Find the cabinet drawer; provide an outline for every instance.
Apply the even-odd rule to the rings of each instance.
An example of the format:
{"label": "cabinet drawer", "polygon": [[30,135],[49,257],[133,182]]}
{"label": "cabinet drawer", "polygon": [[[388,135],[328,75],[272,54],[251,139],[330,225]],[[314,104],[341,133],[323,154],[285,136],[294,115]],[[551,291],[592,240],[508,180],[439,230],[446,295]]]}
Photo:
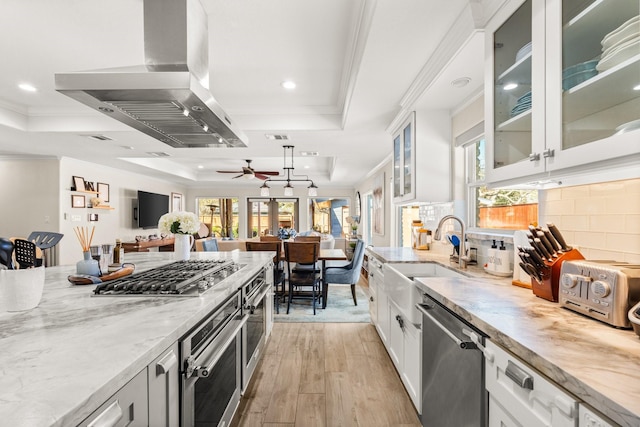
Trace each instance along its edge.
{"label": "cabinet drawer", "polygon": [[485,358],[486,381],[485,386],[490,395],[492,405],[497,404],[514,419],[519,421],[523,427],[544,425],[555,427],[575,427],[578,419],[577,401],[565,392],[537,373],[534,369],[502,349],[490,341],[487,341],[487,347],[495,356],[492,362]]}
{"label": "cabinet drawer", "polygon": [[145,368],[117,392],[84,421],[78,426],[82,427],[135,427],[148,425],[147,386],[147,369]]}

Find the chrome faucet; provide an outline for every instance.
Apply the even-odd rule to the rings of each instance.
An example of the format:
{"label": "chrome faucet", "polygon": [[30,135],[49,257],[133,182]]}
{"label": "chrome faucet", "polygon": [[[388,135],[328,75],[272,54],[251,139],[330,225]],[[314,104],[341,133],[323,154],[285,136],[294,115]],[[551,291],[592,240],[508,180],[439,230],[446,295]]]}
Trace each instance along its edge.
{"label": "chrome faucet", "polygon": [[457,221],[460,225],[461,229],[461,236],[460,240],[459,249],[458,261],[460,269],[465,269],[470,258],[466,254],[466,246],[465,241],[466,239],[464,222],[458,217],[454,215],[445,215],[439,222],[434,235],[435,240],[441,240],[441,228],[444,222],[450,219]]}

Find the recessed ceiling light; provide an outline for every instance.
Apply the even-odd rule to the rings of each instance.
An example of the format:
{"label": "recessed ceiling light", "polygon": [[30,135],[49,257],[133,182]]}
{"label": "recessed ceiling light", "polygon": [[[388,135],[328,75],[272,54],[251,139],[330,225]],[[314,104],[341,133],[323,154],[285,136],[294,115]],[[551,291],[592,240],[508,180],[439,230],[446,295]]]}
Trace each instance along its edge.
{"label": "recessed ceiling light", "polygon": [[288,80],[281,82],[281,85],[283,88],[291,90],[296,88],[296,83],[292,81]]}
{"label": "recessed ceiling light", "polygon": [[108,136],[96,134],[97,135],[86,135],[88,138],[100,141],[109,141],[113,139],[109,137]]}
{"label": "recessed ceiling light", "polygon": [[633,87],[633,90],[638,91],[640,91],[640,84],[637,85]]}
{"label": "recessed ceiling light", "polygon": [[133,150],[136,149],[132,146],[129,146],[123,145],[120,147],[128,150]]}
{"label": "recessed ceiling light", "polygon": [[311,167],[308,165],[304,165],[303,167],[304,169],[308,169]]}
{"label": "recessed ceiling light", "polygon": [[518,84],[516,83],[508,83],[504,85],[504,90],[512,90],[518,87]]}
{"label": "recessed ceiling light", "polygon": [[456,79],[451,82],[451,85],[456,88],[461,88],[467,85],[471,82],[471,78],[467,77],[462,77]]}
{"label": "recessed ceiling light", "polygon": [[21,90],[29,92],[35,92],[38,90],[33,85],[26,83],[22,83],[17,86],[21,89]]}
{"label": "recessed ceiling light", "polygon": [[197,167],[198,169],[202,169],[205,167],[202,165],[198,165]]}

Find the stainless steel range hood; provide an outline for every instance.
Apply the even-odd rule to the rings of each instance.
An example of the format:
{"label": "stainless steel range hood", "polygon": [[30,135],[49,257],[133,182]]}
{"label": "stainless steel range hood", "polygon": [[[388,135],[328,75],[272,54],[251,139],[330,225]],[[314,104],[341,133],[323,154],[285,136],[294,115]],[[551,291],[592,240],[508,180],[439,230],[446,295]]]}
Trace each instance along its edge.
{"label": "stainless steel range hood", "polygon": [[111,117],[176,148],[227,147],[247,147],[247,138],[229,117],[209,92],[208,59],[207,16],[199,0],[144,0],[144,66],[69,73],[59,73],[55,75],[56,90]]}

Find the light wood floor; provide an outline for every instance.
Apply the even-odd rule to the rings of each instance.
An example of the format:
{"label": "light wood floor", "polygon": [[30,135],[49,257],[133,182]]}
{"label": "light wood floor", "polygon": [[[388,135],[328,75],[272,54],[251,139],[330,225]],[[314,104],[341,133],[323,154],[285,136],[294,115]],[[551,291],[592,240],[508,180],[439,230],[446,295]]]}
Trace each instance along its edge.
{"label": "light wood floor", "polygon": [[296,426],[304,427],[325,426],[360,426],[364,427],[391,426],[420,427],[418,416],[372,324],[360,323],[276,323],[262,358],[231,425],[237,427],[251,427],[256,426],[273,427]]}

